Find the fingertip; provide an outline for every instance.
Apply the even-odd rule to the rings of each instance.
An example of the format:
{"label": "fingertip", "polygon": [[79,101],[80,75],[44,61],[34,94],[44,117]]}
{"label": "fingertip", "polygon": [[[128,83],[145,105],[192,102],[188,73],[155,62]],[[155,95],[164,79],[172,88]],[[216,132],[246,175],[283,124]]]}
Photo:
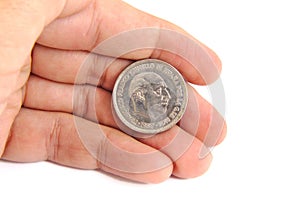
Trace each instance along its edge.
{"label": "fingertip", "polygon": [[215,66],[219,73],[220,75],[222,68],[222,62],[220,58],[213,50],[206,46],[207,45],[202,44],[206,49],[212,61],[215,65]]}
{"label": "fingertip", "polygon": [[177,160],[174,166],[173,175],[179,178],[183,178],[185,179],[190,178],[194,178],[203,175],[209,168],[213,158],[212,155],[207,147],[200,141],[196,139],[195,138],[194,142],[191,147],[187,152],[185,152],[183,156]]}
{"label": "fingertip", "polygon": [[175,28],[171,30],[167,29],[161,29],[159,33],[159,39],[156,45],[156,49],[152,52],[151,58],[159,59],[169,63],[175,67],[185,78],[187,81],[197,85],[208,85],[212,83],[218,79],[220,75],[221,71],[222,65],[221,61],[217,54],[205,45],[197,40],[187,33],[180,31]]}
{"label": "fingertip", "polygon": [[145,176],[145,180],[143,182],[147,183],[156,184],[166,181],[172,174],[173,170],[173,165],[170,165],[166,167],[155,172],[149,173],[151,174],[146,174]]}
{"label": "fingertip", "polygon": [[[198,54],[202,57],[199,57],[199,65],[194,66],[194,67],[197,71],[198,78],[200,75],[200,78],[196,79],[192,79],[191,83],[198,85],[207,85],[211,84],[217,80],[220,76],[222,69],[222,62],[219,56],[210,48],[201,42],[197,41],[199,46],[199,49],[202,49],[203,52]],[[195,74],[194,77],[196,77]],[[196,63],[198,62],[193,62]]]}

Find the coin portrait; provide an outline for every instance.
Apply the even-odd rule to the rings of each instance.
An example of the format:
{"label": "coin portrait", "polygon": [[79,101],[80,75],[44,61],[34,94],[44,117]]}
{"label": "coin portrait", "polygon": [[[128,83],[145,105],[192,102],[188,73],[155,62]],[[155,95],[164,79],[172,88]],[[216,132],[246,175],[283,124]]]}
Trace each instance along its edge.
{"label": "coin portrait", "polygon": [[155,134],[167,130],[176,124],[181,118],[185,110],[187,102],[187,90],[184,79],[176,69],[167,63],[154,59],[145,59],[147,60],[138,61],[127,67],[119,76],[114,87],[113,94],[113,108],[118,118],[117,120],[132,130],[140,133]]}
{"label": "coin portrait", "polygon": [[136,75],[132,80],[129,86],[130,108],[130,113],[138,119],[148,123],[157,121],[162,119],[166,117],[166,113],[168,108],[169,102],[172,98],[165,82],[159,75],[152,72],[146,72]]}

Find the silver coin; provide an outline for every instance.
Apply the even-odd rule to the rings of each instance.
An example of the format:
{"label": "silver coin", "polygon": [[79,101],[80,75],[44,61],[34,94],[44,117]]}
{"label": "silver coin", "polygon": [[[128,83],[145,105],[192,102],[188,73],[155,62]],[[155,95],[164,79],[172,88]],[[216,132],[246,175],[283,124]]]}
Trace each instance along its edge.
{"label": "silver coin", "polygon": [[185,81],[179,72],[174,67],[167,63],[160,60],[152,59],[146,59],[144,60],[138,61],[128,66],[119,76],[114,86],[112,99],[114,112],[117,118],[117,123],[125,125],[127,131],[131,130],[136,133],[151,134],[155,134],[169,129],[179,121],[183,115],[185,111],[187,103],[187,89]]}

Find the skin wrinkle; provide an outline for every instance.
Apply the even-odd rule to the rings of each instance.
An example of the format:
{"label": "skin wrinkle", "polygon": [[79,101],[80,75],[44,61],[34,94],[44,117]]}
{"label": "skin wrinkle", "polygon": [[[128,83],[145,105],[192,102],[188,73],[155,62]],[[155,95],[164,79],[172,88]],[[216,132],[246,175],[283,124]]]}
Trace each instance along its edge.
{"label": "skin wrinkle", "polygon": [[[99,44],[99,38],[101,38],[102,29],[100,29],[103,17],[101,14],[103,12],[98,12],[95,10],[101,10],[101,8],[98,4],[97,1],[93,1],[95,2],[91,4],[90,7],[92,7],[92,15],[89,26],[88,25],[87,31],[84,35],[88,37],[90,35],[96,35],[99,37],[94,37],[94,41],[92,40],[91,39],[89,46],[88,44],[89,49],[91,49]],[[95,26],[96,28],[96,29],[94,28]]]}
{"label": "skin wrinkle", "polygon": [[[87,85],[77,85],[76,87],[75,85],[74,92],[73,103],[76,102],[75,105],[76,106],[72,108],[74,109],[73,111],[77,116],[85,118],[88,116],[91,111],[89,110],[91,109],[89,105],[96,105],[93,103],[94,101],[92,97],[94,97],[94,90],[91,86]],[[95,121],[98,118],[93,117],[91,120]],[[80,99],[79,101],[77,100]]]}
{"label": "skin wrinkle", "polygon": [[[86,101],[86,94],[83,85],[78,85],[74,86],[73,102],[73,113],[78,116],[82,116],[86,113],[87,107],[86,108],[87,104],[85,103]],[[78,94],[82,94],[83,95],[78,95]],[[75,98],[77,100],[75,101]],[[76,102],[77,102],[78,103],[74,103]]]}
{"label": "skin wrinkle", "polygon": [[[91,63],[91,64],[86,66],[90,66],[91,65],[91,67],[88,67],[89,70],[87,74],[88,74],[86,83],[95,86],[99,85],[100,87],[103,78],[101,77],[105,77],[107,69],[108,69],[107,64],[110,63],[113,58],[109,57],[100,56],[95,54],[92,54],[91,59],[88,59],[88,61],[83,61],[86,62],[90,61]],[[85,64],[84,62],[83,66]]]}
{"label": "skin wrinkle", "polygon": [[61,128],[60,117],[58,116],[53,120],[53,124],[49,135],[49,141],[50,146],[49,147],[50,151],[48,151],[48,159],[54,161],[59,159],[59,155],[60,139],[60,134]]}

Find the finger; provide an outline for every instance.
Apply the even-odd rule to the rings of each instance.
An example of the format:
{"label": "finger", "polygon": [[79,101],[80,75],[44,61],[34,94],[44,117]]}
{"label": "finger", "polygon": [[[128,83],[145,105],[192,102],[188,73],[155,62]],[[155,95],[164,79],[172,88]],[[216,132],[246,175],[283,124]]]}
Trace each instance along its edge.
{"label": "finger", "polygon": [[75,85],[58,83],[35,76],[31,75],[28,81],[26,88],[26,96],[23,105],[28,108],[50,111],[57,111],[61,112],[72,113],[76,115],[95,122],[98,122],[104,125],[117,128],[117,126],[113,118],[111,107],[111,93],[103,89],[90,86],[91,85]]}
{"label": "finger", "polygon": [[[33,52],[32,69],[32,73],[42,77],[48,79],[58,82],[83,84],[88,83],[88,84],[101,86],[107,90],[112,91],[115,81],[123,69],[133,62],[131,61],[122,59],[118,59],[110,57],[89,53],[82,51],[71,51],[61,50],[50,48],[45,47],[40,45],[36,45]],[[193,77],[187,77],[187,81],[194,82]]]}
{"label": "finger", "polygon": [[[87,83],[93,85],[97,85],[102,87],[108,90],[112,91],[115,81],[123,69],[133,62],[132,61],[123,59],[116,59],[116,58],[85,52],[87,51],[77,51],[61,50],[47,47],[39,45],[36,45],[33,51],[32,66],[32,73],[33,73],[44,78],[59,82],[83,84]],[[192,77],[188,76],[187,79],[188,81],[193,82],[197,81],[197,77]]]}
{"label": "finger", "polygon": [[[111,93],[105,90],[87,85],[73,85],[58,83],[47,80],[31,75],[27,85],[27,94],[24,102],[24,106],[30,108],[43,110],[67,112],[101,124],[116,128],[118,127],[114,119],[111,108]],[[226,125],[224,120],[218,112],[190,86],[188,84],[189,99],[186,111],[180,123],[180,127],[203,142],[208,146],[213,146],[221,142],[224,138],[226,134]]]}
{"label": "finger", "polygon": [[[154,149],[137,141],[126,135],[116,130],[89,122],[79,118],[74,119],[72,115],[62,113],[38,111],[23,108],[12,126],[10,138],[3,156],[4,159],[19,162],[34,162],[44,160],[49,160],[64,165],[78,168],[89,169],[101,169],[119,176],[142,182],[160,182],[169,177],[172,171],[172,167],[171,162],[168,157]],[[84,135],[88,135],[89,139],[88,143],[96,149],[96,152],[86,151],[90,148],[83,139]],[[105,156],[101,160],[97,160],[94,154]],[[79,134],[80,127],[85,129],[83,136]],[[154,170],[147,172],[138,171],[145,168]],[[109,143],[116,146],[117,151],[113,150]],[[121,170],[117,167],[123,167],[127,170]],[[152,152],[154,156],[146,156]],[[136,154],[144,156],[136,156]],[[91,140],[96,138],[98,140]],[[154,160],[147,160],[149,158]]]}
{"label": "finger", "polygon": [[[95,52],[99,54],[136,60],[147,58],[155,58],[163,60],[173,65],[188,79],[197,84],[205,84],[210,83],[218,77],[221,67],[221,63],[216,54],[204,45],[193,38],[184,31],[176,26],[170,23],[140,11],[121,1],[114,1],[104,0],[102,1],[96,1],[78,14],[64,18],[59,19],[49,25],[43,32],[38,42],[43,45],[59,49],[78,50],[85,50]],[[110,37],[118,35],[117,37],[113,38]],[[154,27],[152,29],[147,27]]]}
{"label": "finger", "polygon": [[33,51],[32,66],[32,73],[44,78],[47,79],[58,82],[77,84],[90,84],[96,86],[100,86],[105,89],[112,91],[113,86],[115,81],[117,77],[125,67],[132,63],[131,61],[122,59],[116,59],[111,57],[94,54],[82,51],[71,51],[61,50],[50,48],[45,47],[40,45],[36,45]]}
{"label": "finger", "polygon": [[174,164],[173,173],[174,176],[182,178],[191,178],[199,176],[206,172],[210,165],[212,160],[212,156],[208,148],[199,140],[193,136],[189,134],[179,127],[176,126],[171,129],[165,132],[155,135],[152,137],[144,139],[140,139],[143,143],[153,147],[159,150],[167,155],[172,159]]}

